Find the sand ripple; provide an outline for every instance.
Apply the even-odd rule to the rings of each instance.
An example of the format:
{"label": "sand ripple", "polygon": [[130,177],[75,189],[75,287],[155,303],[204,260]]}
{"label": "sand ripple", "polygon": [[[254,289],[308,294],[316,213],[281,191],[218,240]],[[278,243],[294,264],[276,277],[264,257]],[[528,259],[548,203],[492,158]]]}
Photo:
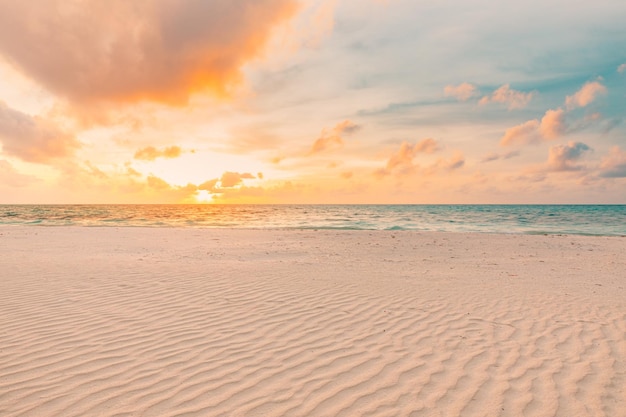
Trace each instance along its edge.
{"label": "sand ripple", "polygon": [[[577,254],[570,238],[523,237],[524,249],[515,238],[475,237],[469,245],[467,235],[449,235],[444,247],[440,235],[376,233],[364,241],[364,232],[345,233],[222,231],[173,231],[60,229],[40,231],[46,239],[30,237],[30,251],[11,250],[18,238],[33,233],[31,228],[3,229],[3,251],[13,256],[2,273],[0,315],[0,416],[546,416],[626,416],[626,311],[623,296],[623,264],[605,262],[625,246],[617,237],[577,265],[577,272],[563,269]],[[496,239],[498,255],[484,249]],[[602,242],[575,238],[578,245]],[[597,272],[590,282],[591,267]]]}

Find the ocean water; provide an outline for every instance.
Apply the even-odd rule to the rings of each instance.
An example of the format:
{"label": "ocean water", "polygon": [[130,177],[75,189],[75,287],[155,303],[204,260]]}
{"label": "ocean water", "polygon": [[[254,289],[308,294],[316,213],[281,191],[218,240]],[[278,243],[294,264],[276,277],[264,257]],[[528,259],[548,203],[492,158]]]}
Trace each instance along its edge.
{"label": "ocean water", "polygon": [[15,225],[62,226],[169,227],[288,229],[401,230],[538,234],[568,234],[626,236],[626,205],[0,205],[0,226]]}

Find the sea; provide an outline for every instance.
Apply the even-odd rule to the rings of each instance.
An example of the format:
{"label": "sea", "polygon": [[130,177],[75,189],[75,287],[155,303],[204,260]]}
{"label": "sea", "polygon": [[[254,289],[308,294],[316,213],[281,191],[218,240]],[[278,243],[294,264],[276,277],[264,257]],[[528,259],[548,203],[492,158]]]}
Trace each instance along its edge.
{"label": "sea", "polygon": [[519,234],[562,234],[608,236],[626,236],[626,205],[216,205],[206,204],[202,205],[0,205],[0,226],[24,225],[43,226],[124,227],[239,228],[264,229],[326,229],[349,230],[400,230],[458,232],[473,232]]}

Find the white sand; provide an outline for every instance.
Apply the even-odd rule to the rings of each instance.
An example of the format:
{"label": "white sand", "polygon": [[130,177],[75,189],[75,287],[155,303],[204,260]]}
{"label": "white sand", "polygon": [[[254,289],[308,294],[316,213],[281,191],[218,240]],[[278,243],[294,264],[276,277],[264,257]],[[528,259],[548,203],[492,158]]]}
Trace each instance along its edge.
{"label": "white sand", "polygon": [[626,238],[344,231],[267,231],[111,228],[3,227],[0,231],[0,416],[568,416],[626,416]]}

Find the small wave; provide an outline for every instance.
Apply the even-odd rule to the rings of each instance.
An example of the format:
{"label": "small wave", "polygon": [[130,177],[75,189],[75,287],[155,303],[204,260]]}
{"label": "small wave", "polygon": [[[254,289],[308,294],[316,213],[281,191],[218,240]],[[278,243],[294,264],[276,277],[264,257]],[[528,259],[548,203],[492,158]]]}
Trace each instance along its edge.
{"label": "small wave", "polygon": [[402,226],[398,226],[396,225],[394,226],[390,226],[392,227],[385,228],[385,230],[394,231],[411,230]]}

